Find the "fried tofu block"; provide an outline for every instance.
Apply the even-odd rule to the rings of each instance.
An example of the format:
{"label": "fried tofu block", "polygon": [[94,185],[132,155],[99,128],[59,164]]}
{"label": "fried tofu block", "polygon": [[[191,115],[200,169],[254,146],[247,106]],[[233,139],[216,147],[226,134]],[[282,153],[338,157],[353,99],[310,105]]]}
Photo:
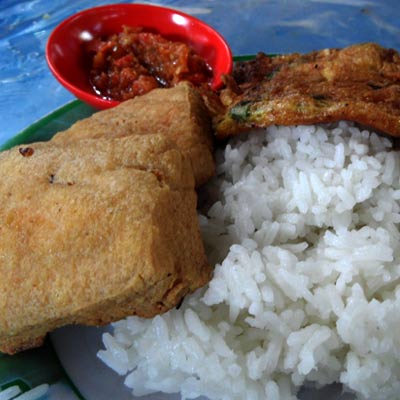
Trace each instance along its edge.
{"label": "fried tofu block", "polygon": [[350,46],[343,49],[326,49],[302,55],[298,53],[272,57],[260,53],[254,60],[237,63],[232,76],[226,78],[227,87],[221,93],[221,101],[225,107],[215,113],[214,124],[217,137],[221,139],[252,128],[260,128],[275,124],[288,125],[325,123],[341,120],[350,120],[394,136],[400,136],[400,54],[393,49],[387,49],[373,43],[367,43]]}
{"label": "fried tofu block", "polygon": [[206,258],[198,226],[193,175],[188,161],[171,141],[159,134],[111,139],[83,140],[60,147],[50,143],[37,143],[11,149],[0,154],[0,351],[11,354],[41,344],[47,332],[67,324],[103,325],[130,315],[152,317],[177,305],[185,295],[208,282],[211,270]]}
{"label": "fried tofu block", "polygon": [[72,141],[90,138],[111,137],[120,137],[135,134],[140,135],[155,134],[162,134],[174,141],[182,152],[190,158],[195,178],[196,186],[200,186],[213,176],[215,168],[210,117],[201,96],[189,82],[183,82],[175,87],[166,89],[156,89],[146,94],[124,102],[114,108],[98,112],[88,118],[79,121],[66,130],[55,135],[53,139],[56,143],[64,144]]}

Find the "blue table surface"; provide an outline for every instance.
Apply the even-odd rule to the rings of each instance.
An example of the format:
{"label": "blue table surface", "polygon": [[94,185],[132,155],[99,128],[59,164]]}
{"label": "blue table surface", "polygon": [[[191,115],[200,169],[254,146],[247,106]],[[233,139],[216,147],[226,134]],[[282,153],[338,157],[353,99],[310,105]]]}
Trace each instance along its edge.
{"label": "blue table surface", "polygon": [[[371,41],[400,50],[400,9],[398,0],[232,0],[228,1],[208,0],[160,0],[157,4],[176,8],[200,18],[214,27],[226,38],[232,49],[234,55],[254,54],[261,50],[267,53],[305,52],[328,47],[342,47],[355,43]],[[37,120],[75,98],[52,77],[45,60],[45,47],[48,36],[57,24],[70,15],[85,8],[118,1],[64,0],[0,0],[0,145]]]}

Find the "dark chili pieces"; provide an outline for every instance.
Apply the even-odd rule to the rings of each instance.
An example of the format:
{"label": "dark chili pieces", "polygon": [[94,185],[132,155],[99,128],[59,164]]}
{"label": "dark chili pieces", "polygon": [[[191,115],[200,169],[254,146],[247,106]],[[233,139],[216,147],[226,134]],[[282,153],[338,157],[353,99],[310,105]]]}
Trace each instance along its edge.
{"label": "dark chili pieces", "polygon": [[95,92],[108,99],[123,101],[144,94],[157,87],[171,87],[184,80],[192,82],[196,86],[210,83],[212,76],[212,72],[208,64],[185,43],[170,41],[159,34],[146,31],[142,28],[135,28],[124,26],[122,32],[106,38],[96,38],[89,42],[86,49],[91,57],[90,82]]}

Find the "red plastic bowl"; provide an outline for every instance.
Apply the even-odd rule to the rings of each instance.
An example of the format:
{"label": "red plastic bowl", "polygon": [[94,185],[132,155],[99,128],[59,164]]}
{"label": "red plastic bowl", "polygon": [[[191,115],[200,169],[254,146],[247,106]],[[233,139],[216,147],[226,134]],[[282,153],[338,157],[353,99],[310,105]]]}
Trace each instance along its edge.
{"label": "red plastic bowl", "polygon": [[46,59],[50,69],[59,82],[78,98],[96,108],[100,109],[111,108],[120,102],[105,99],[95,93],[89,81],[89,73],[83,43],[94,37],[104,37],[122,31],[122,25],[139,26],[156,31],[167,39],[184,42],[193,48],[196,53],[205,59],[213,71],[212,89],[218,89],[221,85],[221,75],[231,72],[233,63],[231,50],[223,37],[213,28],[201,21],[191,16],[172,9],[157,6],[141,4],[114,4],[87,9],[68,18],[55,28],[48,40],[46,48]]}

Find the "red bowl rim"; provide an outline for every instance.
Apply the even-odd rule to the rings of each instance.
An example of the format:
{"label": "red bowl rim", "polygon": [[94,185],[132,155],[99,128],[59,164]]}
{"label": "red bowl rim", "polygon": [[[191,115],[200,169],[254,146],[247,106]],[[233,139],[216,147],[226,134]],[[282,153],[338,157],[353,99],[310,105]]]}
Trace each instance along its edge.
{"label": "red bowl rim", "polygon": [[100,11],[110,10],[123,8],[125,9],[152,8],[167,12],[172,12],[185,18],[199,25],[208,32],[211,32],[213,36],[217,37],[224,51],[228,56],[226,71],[222,72],[218,77],[217,81],[212,83],[212,89],[217,90],[222,84],[220,75],[223,73],[230,73],[233,66],[233,61],[232,52],[225,38],[215,29],[203,21],[191,15],[172,8],[148,4],[140,4],[121,3],[117,4],[111,4],[93,7],[82,10],[68,17],[55,27],[49,36],[46,44],[45,53],[46,60],[50,70],[60,83],[77,97],[95,107],[100,108],[109,108],[120,104],[120,101],[104,99],[94,93],[90,93],[72,84],[61,75],[53,64],[50,55],[50,48],[54,43],[54,36],[73,20],[80,17],[85,14],[96,13]]}

